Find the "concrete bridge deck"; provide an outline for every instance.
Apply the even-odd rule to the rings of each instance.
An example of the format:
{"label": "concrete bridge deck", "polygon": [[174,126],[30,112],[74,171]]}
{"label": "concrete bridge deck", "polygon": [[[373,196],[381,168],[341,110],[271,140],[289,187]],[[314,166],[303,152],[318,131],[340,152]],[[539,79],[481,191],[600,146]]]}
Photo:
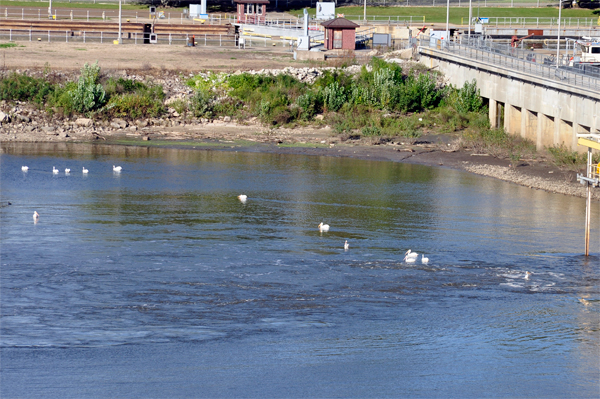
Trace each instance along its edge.
{"label": "concrete bridge deck", "polygon": [[442,72],[451,84],[460,87],[466,82],[476,81],[482,97],[489,99],[489,116],[492,127],[504,128],[508,133],[517,134],[534,142],[538,149],[563,144],[574,150],[578,150],[577,139],[578,134],[600,133],[600,78],[564,70],[548,63],[544,64],[537,59],[528,60],[497,53],[485,48],[435,41],[423,40],[419,43],[418,52],[421,63],[431,68],[435,68]]}

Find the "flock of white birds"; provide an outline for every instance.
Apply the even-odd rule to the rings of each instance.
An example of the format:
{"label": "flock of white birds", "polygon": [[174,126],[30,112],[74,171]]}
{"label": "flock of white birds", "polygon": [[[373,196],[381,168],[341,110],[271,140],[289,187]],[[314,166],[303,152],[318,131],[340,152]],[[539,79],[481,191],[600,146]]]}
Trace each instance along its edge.
{"label": "flock of white birds", "polygon": [[[122,167],[113,165],[113,172],[117,172],[117,173],[122,171]],[[55,167],[53,165],[52,171],[53,175],[59,174],[59,170]],[[64,172],[67,176],[68,175],[70,174],[71,170],[70,168],[65,168]],[[22,166],[21,169],[24,172],[28,172],[29,168],[28,166]],[[84,167],[82,167],[82,173],[84,174],[88,174],[89,170]]]}
{"label": "flock of white birds", "polygon": [[[119,173],[122,171],[122,167],[113,165],[113,172]],[[40,216],[38,212],[34,211],[33,217],[34,223],[38,221]],[[52,170],[53,175],[59,174],[59,170],[55,167],[53,165]],[[90,171],[84,167],[82,167],[82,174],[87,175]],[[29,167],[27,166],[22,166],[21,169],[24,173],[29,171]],[[71,169],[66,167],[64,171],[65,175],[69,175],[71,171]]]}
{"label": "flock of white birds", "polygon": [[[403,261],[407,263],[415,263],[419,257],[419,253],[413,252],[409,249],[405,254]],[[318,228],[321,233],[330,231],[330,225],[321,222],[318,226]],[[237,197],[241,203],[245,204],[248,199],[248,195],[241,194]],[[424,255],[421,255],[421,264],[428,264],[429,258]],[[345,240],[344,247],[344,251],[349,251],[349,244],[347,240]]]}

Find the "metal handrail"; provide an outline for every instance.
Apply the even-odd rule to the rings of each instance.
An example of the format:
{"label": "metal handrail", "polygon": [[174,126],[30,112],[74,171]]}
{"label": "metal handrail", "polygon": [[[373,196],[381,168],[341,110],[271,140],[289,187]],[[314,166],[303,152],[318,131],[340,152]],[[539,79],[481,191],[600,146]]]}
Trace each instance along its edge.
{"label": "metal handrail", "polygon": [[494,65],[508,68],[518,71],[580,87],[600,90],[600,75],[576,70],[567,66],[568,61],[567,57],[561,57],[557,63],[552,56],[540,54],[533,51],[516,49],[505,46],[501,47],[487,40],[477,40],[470,43],[450,42],[424,36],[418,38],[418,46],[434,48],[438,50],[463,56],[467,58],[486,62]]}

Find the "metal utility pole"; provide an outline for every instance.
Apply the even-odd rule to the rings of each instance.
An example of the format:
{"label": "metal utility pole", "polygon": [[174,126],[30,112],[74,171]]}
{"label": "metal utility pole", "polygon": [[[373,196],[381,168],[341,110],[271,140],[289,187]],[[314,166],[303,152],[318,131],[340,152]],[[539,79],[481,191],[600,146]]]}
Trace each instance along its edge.
{"label": "metal utility pole", "polygon": [[367,0],[364,0],[364,20],[366,24],[367,13],[366,12]]}
{"label": "metal utility pole", "polygon": [[122,8],[121,10],[122,4],[122,0],[119,0],[119,20],[118,43],[121,44],[122,44]]}
{"label": "metal utility pole", "polygon": [[469,46],[470,44],[471,30],[472,12],[472,5],[471,7],[472,0],[469,0],[469,25],[468,36]]}
{"label": "metal utility pole", "polygon": [[562,1],[563,0],[559,0],[559,9],[558,26],[557,45],[557,55],[556,64],[557,70],[559,66],[560,48],[560,37],[561,21]]}
{"label": "metal utility pole", "polygon": [[589,256],[590,227],[591,225],[591,207],[592,187],[600,187],[600,180],[599,165],[592,165],[593,158],[592,153],[592,149],[600,150],[600,135],[591,134],[591,135],[582,134],[578,136],[578,144],[588,148],[587,155],[586,174],[577,174],[577,180],[582,184],[587,186],[586,199],[585,225],[584,227],[585,233],[585,256]]}
{"label": "metal utility pole", "polygon": [[447,10],[446,27],[446,32],[445,37],[446,35],[446,41],[449,42],[450,37],[449,39],[450,34],[449,29],[449,16],[450,0],[447,0]]}
{"label": "metal utility pole", "polygon": [[49,18],[52,19],[52,0],[49,0],[48,15]]}
{"label": "metal utility pole", "polygon": [[[590,235],[591,213],[591,193],[592,185],[588,183],[587,186],[586,211],[585,222],[585,256],[589,256],[589,245]],[[588,146],[587,159],[587,178],[591,177],[592,167],[592,148]]]}

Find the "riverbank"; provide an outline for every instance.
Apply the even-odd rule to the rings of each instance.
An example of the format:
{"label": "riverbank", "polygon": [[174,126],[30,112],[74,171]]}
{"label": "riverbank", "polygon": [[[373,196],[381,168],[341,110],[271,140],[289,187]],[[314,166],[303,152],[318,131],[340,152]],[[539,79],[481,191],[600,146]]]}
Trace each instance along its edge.
{"label": "riverbank", "polygon": [[[466,146],[461,142],[460,133],[441,133],[433,129],[428,129],[418,138],[395,137],[391,139],[358,135],[338,134],[317,115],[315,124],[291,129],[283,127],[271,128],[265,127],[255,118],[237,122],[226,116],[213,119],[195,118],[180,114],[173,108],[169,108],[166,114],[158,118],[96,120],[82,117],[62,118],[37,109],[30,104],[17,102],[13,103],[1,102],[0,107],[0,120],[3,120],[0,133],[0,142],[34,142],[41,143],[96,142],[145,146],[173,146],[189,148],[208,148],[218,150],[257,151],[354,158],[412,163],[458,169],[511,182],[532,188],[571,196],[586,197],[586,189],[576,181],[576,172],[559,168],[553,164],[540,153],[529,159],[520,159],[515,166],[510,159],[496,157]],[[166,96],[166,106],[189,95],[193,92],[183,83],[187,75],[179,71],[157,70],[123,70],[109,72],[114,76],[122,76],[135,81],[151,81],[162,86]],[[313,67],[295,68],[288,67],[287,71],[302,80],[312,80],[320,71]],[[56,79],[74,80],[77,75],[76,70],[51,70]],[[49,72],[41,69],[21,71],[33,76]],[[594,189],[593,200],[600,200],[600,190]]]}

